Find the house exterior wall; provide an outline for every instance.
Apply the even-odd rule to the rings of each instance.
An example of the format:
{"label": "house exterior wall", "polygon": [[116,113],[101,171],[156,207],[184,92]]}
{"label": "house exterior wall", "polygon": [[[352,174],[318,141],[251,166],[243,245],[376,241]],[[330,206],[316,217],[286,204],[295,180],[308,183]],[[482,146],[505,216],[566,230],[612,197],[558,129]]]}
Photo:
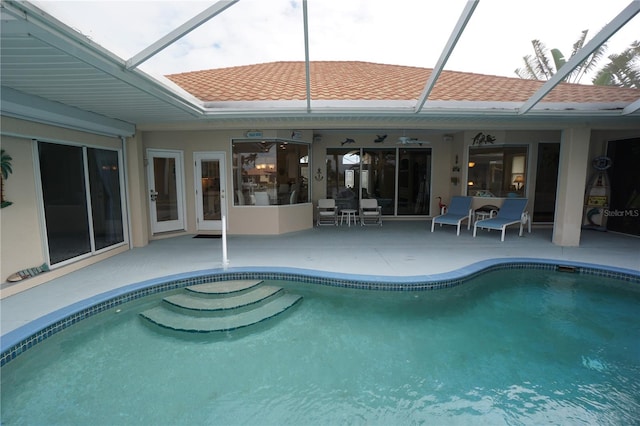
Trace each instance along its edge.
{"label": "house exterior wall", "polygon": [[[150,239],[167,237],[151,235],[147,195],[148,181],[144,159],[147,149],[181,150],[184,157],[184,188],[186,203],[186,233],[197,233],[194,170],[194,153],[207,151],[224,152],[226,157],[226,201],[228,234],[247,234],[254,235],[287,233],[311,228],[313,224],[313,209],[311,203],[288,206],[234,206],[233,195],[232,138],[245,138],[246,129],[221,131],[207,130],[146,131],[141,133],[143,160],[138,159],[137,169],[143,170],[137,174],[144,183],[143,199],[141,203],[146,205],[147,212],[142,220],[136,222],[136,227],[142,227],[144,231],[141,235],[148,233]],[[262,133],[267,137],[276,137],[291,139],[291,130],[269,130]],[[311,142],[312,131],[303,131],[300,142]]]}
{"label": "house exterior wall", "polygon": [[[1,277],[3,283],[11,273],[45,263],[46,253],[41,201],[36,180],[35,140],[122,149],[123,144],[120,139],[2,116],[2,146],[12,157],[13,172],[5,184],[6,198],[14,204],[0,211]],[[180,233],[196,233],[194,174],[194,152],[213,151],[226,153],[226,194],[232,194],[232,138],[244,137],[246,130],[185,130],[141,131],[124,142],[124,156],[128,182],[129,234],[131,246],[140,247],[161,236],[152,235],[150,222],[146,165],[147,148],[181,150],[184,156],[184,187],[186,203],[186,230]],[[495,145],[528,145],[527,192],[532,207],[535,190],[535,168],[538,143],[544,142],[561,142],[562,155],[554,236],[554,243],[567,246],[579,244],[582,202],[591,159],[606,152],[606,141],[637,136],[639,131],[612,131],[581,129],[551,130],[482,130],[497,137]],[[313,135],[323,131],[303,130],[302,142],[310,142],[310,183],[312,203],[263,207],[233,206],[233,196],[226,197],[229,234],[279,234],[312,228],[315,202],[326,197],[325,157],[327,148],[340,147],[346,136],[354,138],[358,142],[350,146],[356,148],[397,148],[396,138],[404,133],[400,130],[391,130],[384,144],[373,143],[379,131],[331,131],[316,139]],[[430,211],[433,216],[438,212],[436,196],[441,196],[446,203],[451,196],[466,194],[468,152],[477,129],[453,132],[429,134],[427,147],[432,150],[432,162]],[[91,264],[128,249],[126,245],[57,269],[10,288],[3,288],[2,297]],[[288,138],[292,130],[265,130],[265,136]],[[319,167],[324,179],[318,181],[314,177]],[[460,177],[457,186],[450,179],[455,175]],[[454,173],[457,158],[460,171]]]}
{"label": "house exterior wall", "polygon": [[[183,151],[185,162],[185,187],[187,218],[186,233],[195,233],[195,198],[193,176],[193,151],[223,151],[227,157],[227,193],[232,194],[231,142],[233,138],[245,137],[246,129],[230,130],[185,130],[168,131],[146,131],[141,134],[143,157],[145,149],[177,149]],[[436,196],[441,196],[444,202],[448,202],[452,195],[466,195],[468,153],[477,129],[462,132],[432,133],[424,139],[430,142],[422,146],[432,150],[432,165],[430,210],[434,215],[438,210]],[[385,144],[373,143],[379,132],[353,131],[333,131],[323,133],[322,129],[304,131],[304,142],[311,141],[310,187],[313,205],[321,198],[326,198],[326,181],[324,160],[327,148],[343,147],[348,148],[394,148],[398,146],[395,141],[404,132],[391,130]],[[299,209],[285,210],[285,206],[274,207],[234,206],[232,197],[227,197],[228,229],[229,234],[262,234],[283,233],[313,227],[313,206],[309,209],[310,213],[302,225],[290,219],[283,220],[292,210],[302,214],[308,209]],[[528,154],[527,175],[527,196],[530,200],[529,209],[533,207],[535,192],[535,173],[538,144],[544,142],[560,142],[562,134],[560,130],[489,130],[484,131],[497,137],[494,146],[507,145],[526,145]],[[151,235],[148,210],[146,173],[139,173],[140,178],[144,180],[144,189],[139,192],[144,195],[145,213],[141,209],[142,225],[150,239],[159,238]],[[270,130],[263,131],[265,137],[290,137],[291,130]],[[346,137],[356,139],[356,144],[342,145]],[[324,180],[313,179],[319,167]],[[460,172],[452,171],[457,155]],[[450,179],[455,176],[459,179],[457,185]],[[141,161],[138,167],[145,169]]]}
{"label": "house exterior wall", "polygon": [[1,245],[2,259],[0,265],[3,283],[12,273],[25,268],[42,265],[45,261],[42,244],[43,234],[40,223],[38,201],[36,193],[33,158],[33,142],[29,140],[2,136],[2,149],[12,157],[12,168],[13,172],[4,183],[5,198],[13,203],[10,207],[3,208],[0,212],[1,221]]}
{"label": "house exterior wall", "polygon": [[[120,149],[121,145],[120,139],[103,136],[2,116],[0,126],[2,130],[1,144],[3,149],[12,157],[12,173],[5,183],[6,199],[14,203],[0,211],[0,248],[2,255],[0,259],[0,278],[4,283],[11,274],[23,269],[42,265],[46,260],[45,230],[42,215],[42,202],[36,179],[36,144],[33,140]],[[24,285],[32,286],[76,269],[79,265],[75,264],[61,267],[42,276],[34,277],[15,287],[24,289]],[[86,265],[122,251],[121,247],[82,261]],[[10,294],[13,290],[3,289],[2,298]]]}

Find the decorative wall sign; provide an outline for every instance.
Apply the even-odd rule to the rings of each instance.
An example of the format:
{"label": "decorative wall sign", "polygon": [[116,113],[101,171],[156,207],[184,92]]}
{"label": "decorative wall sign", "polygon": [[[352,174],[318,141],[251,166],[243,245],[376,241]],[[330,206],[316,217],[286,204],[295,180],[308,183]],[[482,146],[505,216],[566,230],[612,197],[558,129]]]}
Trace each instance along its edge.
{"label": "decorative wall sign", "polygon": [[12,166],[11,164],[12,158],[3,148],[0,152],[1,171],[0,178],[0,208],[8,207],[13,203],[4,199],[5,195],[4,188],[4,182],[12,172]]}
{"label": "decorative wall sign", "polygon": [[246,137],[249,138],[262,138],[263,136],[263,131],[253,130],[251,131],[247,131],[246,133]]}
{"label": "decorative wall sign", "polygon": [[483,132],[479,132],[473,137],[472,141],[473,141],[472,145],[474,145],[493,144],[496,139],[495,136],[488,134],[485,135]]}

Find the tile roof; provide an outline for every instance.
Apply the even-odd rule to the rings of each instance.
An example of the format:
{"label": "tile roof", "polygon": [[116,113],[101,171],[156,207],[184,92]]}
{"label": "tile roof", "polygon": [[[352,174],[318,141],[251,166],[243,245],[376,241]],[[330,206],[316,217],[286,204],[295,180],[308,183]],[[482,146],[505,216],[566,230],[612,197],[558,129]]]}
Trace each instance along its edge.
{"label": "tile roof", "polygon": [[[305,62],[273,62],[267,63],[173,74],[165,76],[202,101],[251,101],[306,100]],[[312,100],[411,100],[419,97],[433,69],[353,61],[319,61],[310,63],[311,95]],[[540,81],[444,70],[430,95],[429,100],[456,101],[524,102],[545,83]],[[640,98],[640,90],[605,86],[598,86],[561,83],[544,98],[544,102],[574,103],[615,102],[632,102]]]}

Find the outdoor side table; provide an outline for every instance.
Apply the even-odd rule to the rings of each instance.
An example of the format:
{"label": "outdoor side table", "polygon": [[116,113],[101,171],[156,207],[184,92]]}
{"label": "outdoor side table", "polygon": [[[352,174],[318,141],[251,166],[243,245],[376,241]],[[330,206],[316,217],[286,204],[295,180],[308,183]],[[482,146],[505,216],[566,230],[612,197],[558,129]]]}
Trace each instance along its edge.
{"label": "outdoor side table", "polygon": [[350,227],[351,222],[353,221],[354,225],[356,224],[356,218],[355,213],[356,215],[357,210],[353,209],[345,209],[341,210],[341,218],[340,222],[342,226],[343,223],[346,218],[347,224]]}

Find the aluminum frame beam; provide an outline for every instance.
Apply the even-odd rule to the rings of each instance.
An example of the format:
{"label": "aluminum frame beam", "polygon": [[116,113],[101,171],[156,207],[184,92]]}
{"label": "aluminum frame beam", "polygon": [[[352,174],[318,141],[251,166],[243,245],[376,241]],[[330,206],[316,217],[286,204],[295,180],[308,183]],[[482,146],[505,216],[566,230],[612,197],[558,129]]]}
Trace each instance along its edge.
{"label": "aluminum frame beam", "polygon": [[126,69],[131,69],[136,67],[168,46],[208,21],[239,1],[240,0],[221,0],[216,3],[178,27],[143,50],[126,61]]}
{"label": "aluminum frame beam", "polygon": [[639,99],[629,104],[623,109],[622,114],[623,115],[629,115],[639,110],[640,110],[640,97]]}
{"label": "aluminum frame beam", "polygon": [[464,30],[479,2],[479,0],[469,0],[466,4],[460,17],[432,72],[421,94],[416,103],[415,112],[419,113],[422,109],[429,95],[433,89],[439,77]]}
{"label": "aluminum frame beam", "polygon": [[308,17],[307,0],[303,0],[303,12],[304,34],[305,60],[305,68],[306,90],[306,104],[307,112],[311,112],[311,99],[310,66],[309,45],[308,22]]}

